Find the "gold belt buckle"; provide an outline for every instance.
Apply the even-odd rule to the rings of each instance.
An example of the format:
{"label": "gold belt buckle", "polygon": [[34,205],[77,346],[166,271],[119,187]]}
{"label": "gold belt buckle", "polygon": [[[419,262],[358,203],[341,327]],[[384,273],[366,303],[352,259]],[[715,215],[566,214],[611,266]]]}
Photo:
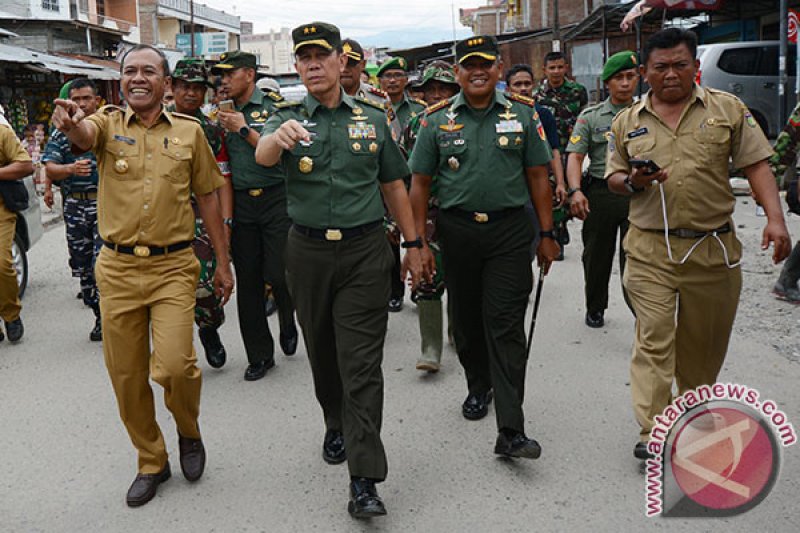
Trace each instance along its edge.
{"label": "gold belt buckle", "polygon": [[248,194],[252,197],[257,197],[262,195],[263,194],[263,190],[264,189],[261,188],[257,189],[252,189],[248,190]]}
{"label": "gold belt buckle", "polygon": [[138,257],[149,257],[151,253],[150,248],[147,246],[138,245],[134,246],[134,255]]}
{"label": "gold belt buckle", "polygon": [[343,238],[341,230],[335,229],[329,229],[325,231],[325,239],[329,241],[339,241]]}
{"label": "gold belt buckle", "polygon": [[482,223],[486,223],[489,221],[489,217],[487,213],[477,212],[475,212],[473,218],[475,222]]}

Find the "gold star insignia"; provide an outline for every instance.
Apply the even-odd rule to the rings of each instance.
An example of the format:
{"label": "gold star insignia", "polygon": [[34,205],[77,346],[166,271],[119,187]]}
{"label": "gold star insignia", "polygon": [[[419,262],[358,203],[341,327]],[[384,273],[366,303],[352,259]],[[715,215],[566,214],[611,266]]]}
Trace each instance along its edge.
{"label": "gold star insignia", "polygon": [[309,32],[309,28],[307,27],[303,29],[304,33],[305,34],[307,35]]}

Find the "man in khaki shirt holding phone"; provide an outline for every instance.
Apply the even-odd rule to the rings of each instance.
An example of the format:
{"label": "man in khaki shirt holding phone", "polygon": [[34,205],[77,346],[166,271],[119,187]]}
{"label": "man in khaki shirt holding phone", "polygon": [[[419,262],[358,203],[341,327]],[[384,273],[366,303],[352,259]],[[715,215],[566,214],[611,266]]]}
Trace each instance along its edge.
{"label": "man in khaki shirt holding phone", "polygon": [[[631,196],[629,217],[630,228],[624,241],[628,261],[623,281],[636,314],[636,335],[631,364],[631,386],[635,415],[642,430],[633,455],[645,460],[653,453],[646,447],[655,418],[672,402],[672,384],[675,379],[679,394],[716,381],[725,357],[741,289],[741,245],[735,235],[732,214],[736,203],[729,184],[729,159],[744,172],[769,219],[763,233],[762,250],[774,243],[773,259],[777,264],[789,254],[790,242],[774,180],[767,162],[773,151],[745,105],[733,95],[695,85],[697,38],[692,32],[671,28],[654,34],[643,49],[641,73],[652,88],[643,99],[620,113],[613,122],[606,171],[610,191]],[[653,161],[659,169],[633,164],[635,159]]]}

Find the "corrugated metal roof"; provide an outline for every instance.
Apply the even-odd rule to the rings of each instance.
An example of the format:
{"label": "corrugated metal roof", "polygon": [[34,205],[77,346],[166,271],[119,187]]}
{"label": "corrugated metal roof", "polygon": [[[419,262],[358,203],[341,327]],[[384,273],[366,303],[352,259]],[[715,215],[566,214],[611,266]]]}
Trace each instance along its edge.
{"label": "corrugated metal roof", "polygon": [[105,67],[88,63],[84,61],[49,54],[22,47],[0,44],[0,62],[11,62],[31,65],[51,71],[67,74],[84,76],[91,79],[110,80],[118,80],[120,76],[118,71]]}

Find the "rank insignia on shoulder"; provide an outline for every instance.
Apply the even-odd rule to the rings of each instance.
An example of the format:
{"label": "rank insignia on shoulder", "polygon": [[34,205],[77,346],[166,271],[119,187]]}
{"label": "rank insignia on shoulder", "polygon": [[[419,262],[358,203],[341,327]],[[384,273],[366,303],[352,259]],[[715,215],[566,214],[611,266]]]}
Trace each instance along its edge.
{"label": "rank insignia on shoulder", "polygon": [[426,108],[425,110],[426,114],[430,115],[431,114],[444,108],[448,106],[450,100],[446,99]]}
{"label": "rank insignia on shoulder", "polygon": [[385,106],[382,104],[369,99],[358,96],[352,97],[357,102],[368,105],[371,107],[382,110],[385,110]]}
{"label": "rank insignia on shoulder", "polygon": [[302,105],[302,101],[296,101],[282,100],[282,101],[275,104],[275,108],[278,109],[283,109],[292,107],[296,107]]}
{"label": "rank insignia on shoulder", "polygon": [[368,91],[369,92],[375,95],[381,96],[383,98],[388,98],[388,94],[381,90],[371,85],[369,85],[367,89]]}
{"label": "rank insignia on shoulder", "polygon": [[201,125],[201,121],[195,117],[181,113],[173,111],[171,114],[172,116],[183,119],[191,120]]}
{"label": "rank insignia on shoulder", "polygon": [[580,135],[574,135],[570,137],[570,143],[572,144],[576,144],[580,142],[582,138]]}
{"label": "rank insignia on shoulder", "polygon": [[268,97],[273,100],[277,102],[285,101],[284,100],[284,98],[278,93],[273,91],[269,91],[267,94]]}
{"label": "rank insignia on shoulder", "polygon": [[419,104],[425,107],[427,107],[427,103],[426,102],[422,100],[417,98],[411,97],[410,100],[415,103]]}
{"label": "rank insignia on shoulder", "polygon": [[535,100],[529,97],[522,95],[510,93],[506,93],[505,96],[509,99],[522,103],[531,107],[535,107]]}

